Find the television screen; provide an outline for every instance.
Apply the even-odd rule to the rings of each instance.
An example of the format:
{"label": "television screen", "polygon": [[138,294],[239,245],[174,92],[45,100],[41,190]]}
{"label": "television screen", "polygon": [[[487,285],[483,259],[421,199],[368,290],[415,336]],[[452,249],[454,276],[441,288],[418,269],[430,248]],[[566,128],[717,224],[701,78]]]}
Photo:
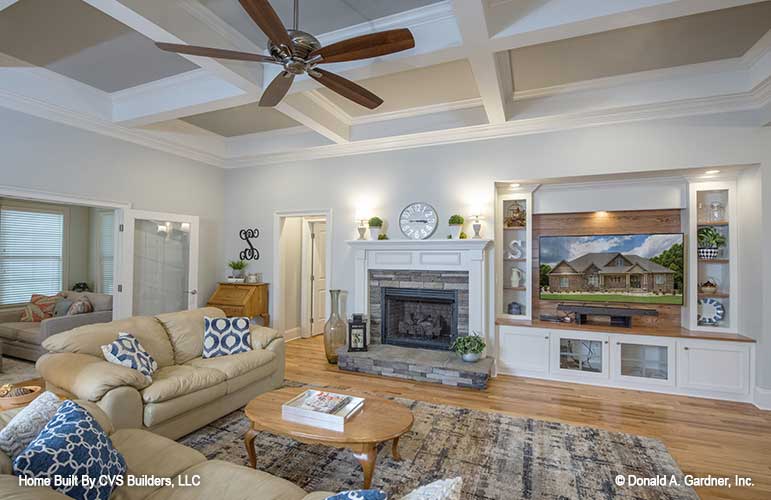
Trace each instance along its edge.
{"label": "television screen", "polygon": [[684,253],[682,232],[662,234],[638,234],[583,236],[544,236],[539,239],[540,299],[547,300],[594,302],[637,303],[683,305],[684,283]]}

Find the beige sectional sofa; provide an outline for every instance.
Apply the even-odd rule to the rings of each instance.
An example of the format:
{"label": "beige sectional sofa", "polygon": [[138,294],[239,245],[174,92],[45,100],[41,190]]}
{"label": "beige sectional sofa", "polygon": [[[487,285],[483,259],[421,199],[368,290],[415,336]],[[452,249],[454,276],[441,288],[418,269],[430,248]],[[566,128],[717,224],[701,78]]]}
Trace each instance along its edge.
{"label": "beige sectional sofa", "polygon": [[[243,406],[258,395],[281,386],[284,378],[285,348],[283,339],[275,330],[253,325],[251,332],[253,351],[224,357],[203,359],[203,316],[221,317],[225,314],[217,308],[204,308],[149,317],[137,317],[101,324],[88,325],[49,337],[42,344],[50,352],[37,361],[37,370],[45,379],[49,390],[71,398],[94,402],[107,414],[117,429],[141,428],[174,439],[181,437]],[[109,363],[102,357],[101,346],[115,340],[119,332],[132,333],[160,366],[150,383],[138,371]]]}
{"label": "beige sectional sofa", "polygon": [[0,341],[3,347],[2,354],[34,361],[47,352],[41,345],[49,336],[88,324],[111,322],[113,315],[113,299],[111,295],[86,292],[65,291],[61,293],[66,299],[75,300],[81,296],[87,297],[94,307],[94,311],[90,313],[49,318],[39,322],[24,322],[20,321],[24,307],[0,310]]}
{"label": "beige sectional sofa", "polygon": [[[115,430],[109,418],[96,404],[82,401],[76,401],[90,412],[112,440],[113,444],[126,460],[128,473],[135,476],[152,475],[161,478],[191,478],[196,475],[200,476],[200,487],[130,487],[126,485],[117,488],[111,496],[111,500],[183,500],[206,499],[249,500],[323,500],[333,493],[318,492],[309,494],[297,486],[285,480],[260,471],[222,461],[209,461],[199,452],[170,440],[143,430],[133,429]],[[45,487],[19,487],[18,479],[11,474],[12,468],[9,458],[0,451],[0,498],[18,500],[68,500],[67,496]],[[0,428],[4,427],[18,410],[0,413]]]}

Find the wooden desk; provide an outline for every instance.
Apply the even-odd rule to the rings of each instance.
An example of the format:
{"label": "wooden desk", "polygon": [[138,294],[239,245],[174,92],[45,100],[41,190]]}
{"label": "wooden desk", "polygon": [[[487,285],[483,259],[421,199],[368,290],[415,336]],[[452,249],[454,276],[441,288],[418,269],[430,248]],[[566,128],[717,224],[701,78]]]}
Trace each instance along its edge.
{"label": "wooden desk", "polygon": [[264,326],[270,326],[268,286],[268,283],[246,284],[220,283],[214,293],[208,301],[207,306],[216,307],[223,310],[228,317],[235,317],[237,316],[250,317],[260,316],[263,320]]}

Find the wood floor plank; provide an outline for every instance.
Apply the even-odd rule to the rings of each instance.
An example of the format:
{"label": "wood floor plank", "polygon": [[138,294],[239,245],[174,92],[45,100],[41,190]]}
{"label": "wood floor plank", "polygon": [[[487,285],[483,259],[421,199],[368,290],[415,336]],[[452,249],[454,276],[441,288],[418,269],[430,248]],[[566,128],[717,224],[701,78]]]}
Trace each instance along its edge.
{"label": "wood floor plank", "polygon": [[334,386],[384,396],[392,396],[538,419],[599,428],[657,438],[665,444],[685,474],[723,476],[750,476],[755,484],[750,488],[696,488],[702,499],[727,500],[752,500],[771,499],[771,412],[764,412],[749,404],[556,382],[501,375],[491,381],[487,390],[463,389],[341,371],[326,362],[321,336],[310,339],[296,339],[287,344],[287,378],[304,383]]}

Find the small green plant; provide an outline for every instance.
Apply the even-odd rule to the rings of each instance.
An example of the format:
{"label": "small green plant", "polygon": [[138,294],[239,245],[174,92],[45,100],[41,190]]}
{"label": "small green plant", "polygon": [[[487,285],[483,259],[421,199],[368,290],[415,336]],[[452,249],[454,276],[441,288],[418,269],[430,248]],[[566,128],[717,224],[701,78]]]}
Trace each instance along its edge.
{"label": "small green plant", "polygon": [[726,237],[713,227],[707,226],[699,229],[697,233],[699,248],[706,248],[717,249],[726,245]]}
{"label": "small green plant", "polygon": [[465,221],[463,217],[461,215],[455,214],[450,217],[448,223],[450,225],[463,225]]}
{"label": "small green plant", "polygon": [[467,234],[465,232],[461,232],[459,236],[459,239],[463,240],[468,238]]}
{"label": "small green plant", "polygon": [[481,353],[485,348],[486,344],[483,339],[475,333],[474,335],[462,336],[457,338],[453,343],[450,348],[457,353],[461,355],[472,353],[477,354]]}
{"label": "small green plant", "polygon": [[369,219],[368,223],[369,227],[382,227],[383,225],[383,221],[381,218],[377,217],[373,217]]}
{"label": "small green plant", "polygon": [[228,267],[230,268],[234,271],[241,271],[245,269],[248,265],[249,264],[245,261],[241,260],[238,260],[234,261],[229,261],[228,263]]}
{"label": "small green plant", "polygon": [[452,239],[452,235],[447,235],[447,239],[449,240]]}
{"label": "small green plant", "polygon": [[389,239],[387,235],[385,234],[379,234],[378,236],[378,240],[387,240]]}

